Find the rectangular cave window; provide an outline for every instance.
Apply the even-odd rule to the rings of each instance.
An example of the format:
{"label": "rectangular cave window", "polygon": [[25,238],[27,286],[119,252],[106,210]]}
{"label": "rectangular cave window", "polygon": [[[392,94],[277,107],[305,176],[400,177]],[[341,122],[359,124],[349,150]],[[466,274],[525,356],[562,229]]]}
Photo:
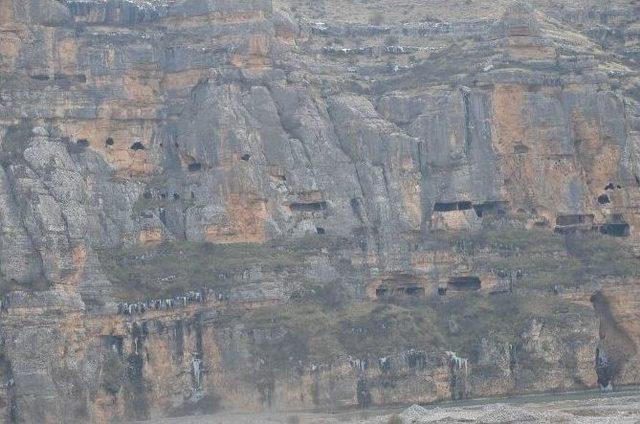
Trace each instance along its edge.
{"label": "rectangular cave window", "polygon": [[41,81],[45,81],[49,80],[49,76],[47,75],[42,74],[38,74],[36,75],[32,75],[31,78],[35,80]]}
{"label": "rectangular cave window", "polygon": [[202,167],[201,163],[195,162],[194,163],[190,163],[188,166],[188,170],[191,172],[196,172],[201,170],[202,168]]}
{"label": "rectangular cave window", "polygon": [[89,141],[86,139],[78,139],[76,143],[80,146],[85,147],[89,146]]}
{"label": "rectangular cave window", "polygon": [[518,144],[513,147],[514,154],[524,154],[528,153],[530,149],[526,145],[520,144]]}
{"label": "rectangular cave window", "polygon": [[600,233],[608,235],[615,237],[626,237],[630,235],[630,228],[629,224],[625,223],[609,223],[603,224],[600,228]]}
{"label": "rectangular cave window", "polygon": [[290,210],[300,212],[316,212],[325,210],[327,205],[328,204],[324,201],[320,202],[311,202],[307,203],[297,202],[291,203],[289,206]]}
{"label": "rectangular cave window", "polygon": [[458,209],[461,210],[468,210],[472,209],[472,203],[469,201],[460,201],[462,202],[458,202]]}
{"label": "rectangular cave window", "polygon": [[438,295],[442,296],[446,295],[447,289],[446,287],[438,287],[437,291]]}
{"label": "rectangular cave window", "polygon": [[469,210],[473,208],[472,202],[468,201],[460,201],[456,202],[436,202],[434,205],[434,212],[446,212],[460,210]]}
{"label": "rectangular cave window", "polygon": [[593,223],[594,218],[594,214],[568,214],[566,215],[558,215],[556,218],[556,225],[564,226],[567,225],[572,225],[589,224]]}
{"label": "rectangular cave window", "polygon": [[410,286],[405,289],[405,293],[406,295],[418,297],[424,295],[424,288],[417,286]]}
{"label": "rectangular cave window", "polygon": [[473,276],[466,276],[462,277],[451,277],[447,283],[447,288],[453,290],[464,291],[479,290],[481,287],[481,282],[480,278]]}
{"label": "rectangular cave window", "polygon": [[495,215],[506,215],[506,201],[488,201],[473,205],[473,207],[478,217],[481,217],[486,214]]}
{"label": "rectangular cave window", "polygon": [[324,228],[320,227],[316,227],[316,230],[317,234],[322,235],[324,235],[326,232]]}
{"label": "rectangular cave window", "polygon": [[443,212],[454,211],[458,209],[458,203],[456,202],[436,202],[434,205],[434,211],[437,212]]}

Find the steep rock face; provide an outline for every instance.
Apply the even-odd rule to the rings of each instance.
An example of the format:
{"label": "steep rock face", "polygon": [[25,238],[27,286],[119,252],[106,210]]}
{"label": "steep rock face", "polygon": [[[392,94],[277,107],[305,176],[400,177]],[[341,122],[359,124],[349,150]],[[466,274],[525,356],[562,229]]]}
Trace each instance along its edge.
{"label": "steep rock face", "polygon": [[[637,259],[640,219],[640,117],[635,6],[607,11],[592,7],[590,14],[511,5],[498,16],[476,21],[364,24],[312,21],[270,1],[150,1],[0,0],[0,267],[3,292],[2,361],[5,418],[33,422],[107,421],[228,408],[333,408],[588,387],[608,379],[615,384],[638,383],[637,305],[629,299],[638,293]],[[203,290],[204,300],[183,302],[181,290]],[[338,310],[316,309],[318,297]],[[305,315],[327,323],[319,329]],[[523,319],[509,324],[501,313]]]}

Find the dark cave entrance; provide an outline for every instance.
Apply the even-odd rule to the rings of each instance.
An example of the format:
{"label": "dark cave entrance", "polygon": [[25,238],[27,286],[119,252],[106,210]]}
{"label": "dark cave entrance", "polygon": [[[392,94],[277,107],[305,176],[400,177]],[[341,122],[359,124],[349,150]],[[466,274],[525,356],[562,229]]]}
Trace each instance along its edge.
{"label": "dark cave entrance", "polygon": [[600,228],[600,232],[603,234],[615,237],[628,237],[630,234],[630,227],[628,223],[605,223]]}
{"label": "dark cave entrance", "polygon": [[290,204],[289,207],[291,211],[302,212],[317,212],[326,210],[327,203],[323,201],[321,202],[313,202],[307,203],[295,202]]}
{"label": "dark cave entrance", "polygon": [[469,210],[473,208],[472,202],[468,201],[459,201],[455,202],[436,202],[433,207],[434,212],[447,212],[459,210]]}
{"label": "dark cave entrance", "polygon": [[201,170],[202,168],[202,167],[201,163],[197,162],[193,162],[195,163],[190,163],[188,166],[188,171],[191,172],[196,172]]}
{"label": "dark cave entrance", "polygon": [[592,224],[594,219],[594,214],[568,214],[566,215],[558,215],[556,218],[556,225],[559,226],[577,225]]}
{"label": "dark cave entrance", "polygon": [[458,291],[473,291],[481,289],[481,281],[479,277],[473,276],[463,276],[461,277],[453,277],[448,280],[447,285],[447,289]]}

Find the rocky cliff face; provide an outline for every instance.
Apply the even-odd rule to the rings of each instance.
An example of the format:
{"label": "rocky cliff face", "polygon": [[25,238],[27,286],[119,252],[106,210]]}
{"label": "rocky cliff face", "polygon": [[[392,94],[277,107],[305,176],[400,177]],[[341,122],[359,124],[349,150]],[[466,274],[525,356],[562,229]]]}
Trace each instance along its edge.
{"label": "rocky cliff face", "polygon": [[640,103],[638,6],[630,3],[527,6],[496,2],[480,15],[434,16],[410,15],[428,6],[387,0],[389,22],[376,15],[337,21],[332,14],[341,4],[274,3],[269,0],[0,0],[0,286],[4,294],[1,319],[0,406],[7,422],[99,422],[230,409],[327,409],[590,387],[608,388],[640,382],[638,309],[640,238]]}

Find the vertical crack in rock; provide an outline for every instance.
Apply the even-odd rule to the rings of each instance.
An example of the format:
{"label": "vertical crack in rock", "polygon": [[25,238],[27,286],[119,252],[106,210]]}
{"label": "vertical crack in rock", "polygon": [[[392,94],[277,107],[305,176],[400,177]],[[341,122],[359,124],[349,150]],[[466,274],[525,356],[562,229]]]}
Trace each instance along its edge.
{"label": "vertical crack in rock", "polygon": [[464,107],[464,128],[465,152],[468,156],[470,154],[473,135],[472,113],[470,101],[471,94],[471,90],[467,87],[461,87],[460,90],[462,96]]}

